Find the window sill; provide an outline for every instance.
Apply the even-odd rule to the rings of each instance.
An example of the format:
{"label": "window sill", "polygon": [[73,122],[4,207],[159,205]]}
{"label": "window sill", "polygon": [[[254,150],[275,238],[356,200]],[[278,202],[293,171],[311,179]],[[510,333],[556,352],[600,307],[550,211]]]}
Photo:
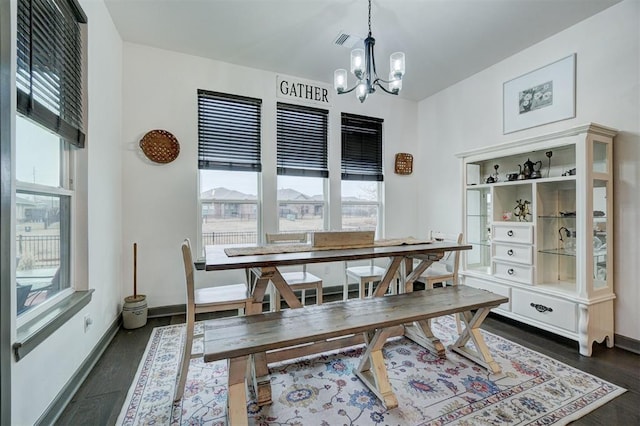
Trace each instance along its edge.
{"label": "window sill", "polygon": [[72,294],[51,307],[41,315],[19,327],[17,330],[16,342],[12,345],[16,362],[22,359],[48,337],[56,331],[90,302],[92,297],[93,289],[89,290],[77,291]]}

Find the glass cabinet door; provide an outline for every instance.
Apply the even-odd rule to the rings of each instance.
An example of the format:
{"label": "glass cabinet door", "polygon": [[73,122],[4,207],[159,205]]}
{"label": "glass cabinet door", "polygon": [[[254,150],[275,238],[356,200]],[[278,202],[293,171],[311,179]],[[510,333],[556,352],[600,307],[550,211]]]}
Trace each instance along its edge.
{"label": "glass cabinet door", "polygon": [[594,180],[593,191],[593,215],[591,220],[593,233],[592,241],[593,249],[593,269],[594,289],[605,288],[607,284],[608,262],[608,221],[607,200],[607,181],[599,180]]}
{"label": "glass cabinet door", "polygon": [[591,266],[592,270],[587,272],[593,281],[593,290],[602,290],[608,288],[612,281],[608,276],[611,271],[611,249],[610,217],[612,205],[609,200],[611,180],[611,153],[611,144],[595,137],[591,142],[592,176],[591,184],[592,188],[592,212],[587,213],[587,231],[592,231],[591,239],[586,242],[592,246],[587,248],[587,253],[590,253],[590,258],[587,264]]}
{"label": "glass cabinet door", "polygon": [[593,172],[598,173],[609,173],[608,160],[608,144],[603,142],[593,141]]}
{"label": "glass cabinet door", "polygon": [[466,195],[466,203],[467,209],[466,222],[466,241],[473,247],[472,250],[466,253],[466,268],[482,272],[489,273],[490,265],[490,249],[491,207],[492,205],[490,188],[472,188],[467,190]]}
{"label": "glass cabinet door", "polygon": [[563,290],[571,292],[576,291],[577,260],[576,256],[577,232],[578,228],[576,206],[576,179],[568,176],[565,180],[557,180],[537,184],[537,215],[536,237],[538,252],[537,284],[549,286],[557,290]]}

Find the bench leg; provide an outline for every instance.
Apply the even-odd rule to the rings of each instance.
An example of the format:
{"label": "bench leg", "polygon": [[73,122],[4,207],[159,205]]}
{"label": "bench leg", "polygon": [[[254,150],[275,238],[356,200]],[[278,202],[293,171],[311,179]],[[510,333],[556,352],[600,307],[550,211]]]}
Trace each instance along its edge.
{"label": "bench leg", "polygon": [[419,320],[410,325],[405,327],[405,336],[421,346],[422,346],[428,349],[432,349],[437,353],[440,358],[446,358],[445,348],[439,339],[433,333],[431,329],[429,320]]}
{"label": "bench leg", "polygon": [[358,368],[353,371],[362,381],[383,403],[388,410],[398,406],[398,400],[391,388],[387,372],[382,353],[382,347],[390,335],[392,335],[393,328],[377,329],[375,334],[368,344],[364,355]]}
{"label": "bench leg", "polygon": [[[485,343],[481,333],[480,326],[490,311],[492,307],[487,308],[481,308],[476,311],[475,315],[468,311],[461,314],[466,326],[464,330],[455,343],[451,344],[451,350],[483,366],[496,375],[501,372],[501,367],[495,362],[490,353],[488,348]],[[473,350],[465,345],[471,339],[474,345],[477,350]]]}
{"label": "bench leg", "polygon": [[227,413],[228,424],[241,426],[248,425],[246,385],[246,378],[248,355],[243,357],[233,358],[229,360],[228,369],[228,390]]}

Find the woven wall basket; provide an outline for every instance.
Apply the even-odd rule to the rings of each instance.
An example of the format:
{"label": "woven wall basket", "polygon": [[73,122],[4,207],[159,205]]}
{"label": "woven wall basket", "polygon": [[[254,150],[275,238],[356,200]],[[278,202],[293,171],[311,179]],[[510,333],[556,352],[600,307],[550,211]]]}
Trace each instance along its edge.
{"label": "woven wall basket", "polygon": [[178,157],[180,150],[179,142],[173,134],[165,130],[160,130],[156,129],[146,133],[140,141],[140,147],[147,158],[156,163],[170,163]]}

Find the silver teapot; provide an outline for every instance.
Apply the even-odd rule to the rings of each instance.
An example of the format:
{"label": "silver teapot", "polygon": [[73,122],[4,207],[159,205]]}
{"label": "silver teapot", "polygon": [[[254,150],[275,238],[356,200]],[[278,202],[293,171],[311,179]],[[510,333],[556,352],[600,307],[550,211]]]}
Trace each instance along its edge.
{"label": "silver teapot", "polygon": [[[541,176],[540,171],[541,165],[542,167],[542,162],[540,161],[534,163],[528,158],[526,162],[523,165],[521,172],[524,176],[525,179],[536,178],[542,177]],[[534,170],[534,167],[539,164],[538,171]]]}
{"label": "silver teapot", "polygon": [[[540,178],[542,177],[541,172],[542,163],[541,161],[537,161],[534,165],[533,167],[534,169],[531,174],[530,178],[535,179]],[[537,165],[537,170],[536,168]]]}

